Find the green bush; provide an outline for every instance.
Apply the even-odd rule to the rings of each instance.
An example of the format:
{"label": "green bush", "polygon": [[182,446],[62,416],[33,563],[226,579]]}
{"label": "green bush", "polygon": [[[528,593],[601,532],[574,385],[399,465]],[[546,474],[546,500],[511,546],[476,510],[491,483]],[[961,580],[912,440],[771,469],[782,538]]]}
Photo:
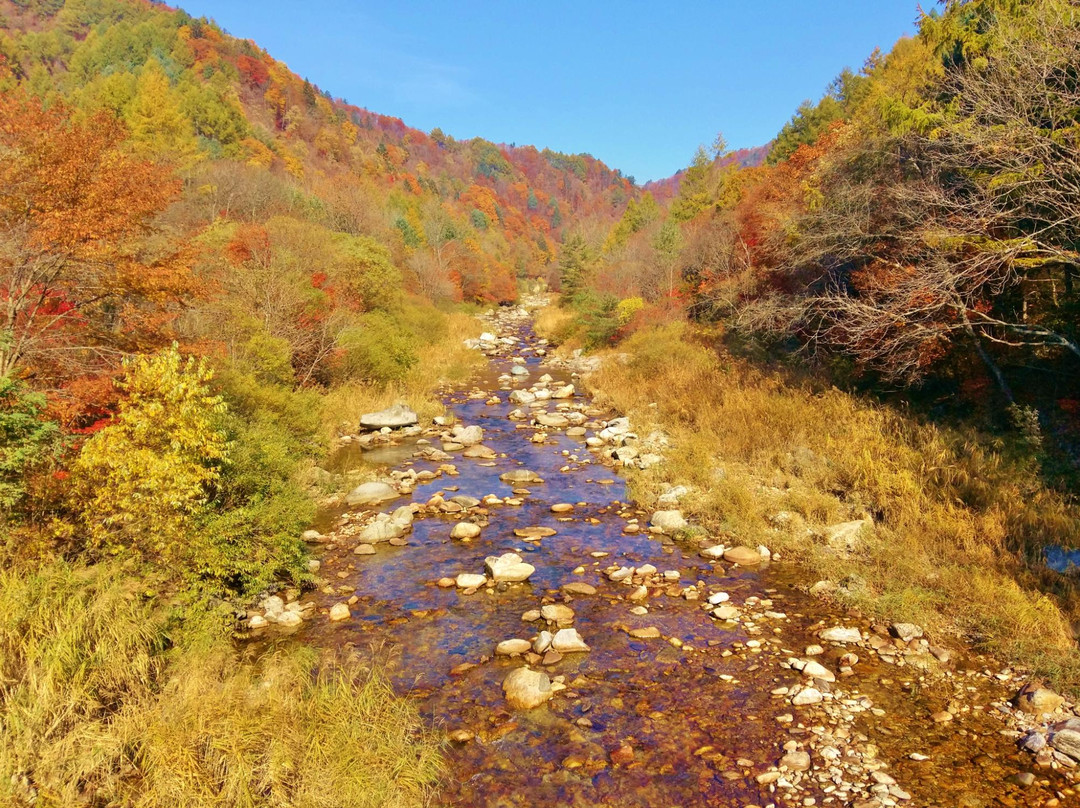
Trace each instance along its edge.
{"label": "green bush", "polygon": [[343,366],[346,377],[363,379],[384,383],[402,380],[418,360],[416,336],[385,312],[371,312],[360,317],[358,324],[343,331],[338,341],[343,350]]}
{"label": "green bush", "polygon": [[0,376],[0,506],[9,513],[19,504],[26,492],[25,483],[27,474],[46,461],[58,446],[59,430],[55,422],[44,420],[45,397],[31,391],[16,379]]}

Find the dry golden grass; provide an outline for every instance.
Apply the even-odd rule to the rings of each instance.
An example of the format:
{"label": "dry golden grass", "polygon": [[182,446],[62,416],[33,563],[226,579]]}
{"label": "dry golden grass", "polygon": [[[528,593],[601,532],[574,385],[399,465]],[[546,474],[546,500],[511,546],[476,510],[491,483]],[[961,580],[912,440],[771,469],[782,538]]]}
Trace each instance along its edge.
{"label": "dry golden grass", "polygon": [[441,765],[439,744],[408,702],[396,697],[381,678],[354,665],[320,664],[308,649],[282,650],[254,662],[240,660],[215,615],[189,606],[184,624],[177,624],[145,589],[149,582],[132,579],[116,566],[83,568],[54,564],[38,569],[0,573],[0,804],[16,806],[126,805],[147,808],[224,808],[274,806],[402,808],[428,804]]}
{"label": "dry golden grass", "polygon": [[361,414],[383,409],[399,402],[408,404],[425,421],[444,412],[444,407],[439,397],[439,388],[446,384],[459,383],[483,366],[484,356],[480,352],[466,348],[463,343],[465,339],[478,337],[483,329],[481,323],[473,316],[458,311],[445,316],[447,326],[445,336],[437,341],[422,346],[418,353],[418,361],[403,381],[386,384],[356,382],[345,384],[330,391],[324,399],[323,422],[328,435],[343,427],[354,430]]}
{"label": "dry golden grass", "polygon": [[[884,407],[837,390],[820,391],[757,371],[741,361],[696,343],[689,326],[677,324],[639,332],[618,347],[626,361],[609,360],[589,381],[600,400],[631,416],[640,435],[660,428],[672,441],[665,465],[631,475],[635,496],[650,503],[669,484],[691,484],[696,492],[685,504],[709,530],[748,545],[762,543],[800,558],[815,574],[841,584],[841,597],[871,614],[921,623],[935,636],[956,635],[1010,662],[1029,666],[1065,687],[1080,688],[1080,659],[1069,623],[1080,615],[1072,582],[1033,563],[1047,544],[1074,544],[1080,525],[1079,516],[1020,463],[1011,464],[974,437],[943,431]],[[853,551],[830,546],[824,537],[826,525],[873,516],[875,528],[863,532]],[[545,313],[545,322],[557,321],[558,315]]]}

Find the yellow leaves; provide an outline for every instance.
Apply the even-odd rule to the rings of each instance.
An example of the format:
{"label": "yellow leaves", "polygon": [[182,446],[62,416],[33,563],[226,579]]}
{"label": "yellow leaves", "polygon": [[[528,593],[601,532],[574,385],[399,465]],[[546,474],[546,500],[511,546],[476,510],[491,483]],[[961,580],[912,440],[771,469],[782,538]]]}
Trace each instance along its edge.
{"label": "yellow leaves", "polygon": [[203,360],[183,359],[175,346],[156,355],[140,356],[126,362],[127,379],[118,385],[125,394],[115,418],[89,439],[73,466],[73,508],[80,514],[92,545],[112,550],[129,547],[147,555],[162,556],[166,561],[175,560],[183,550],[178,546],[185,524],[206,504],[228,458],[226,437],[217,425],[226,408],[220,397],[212,395],[207,386],[212,374]]}

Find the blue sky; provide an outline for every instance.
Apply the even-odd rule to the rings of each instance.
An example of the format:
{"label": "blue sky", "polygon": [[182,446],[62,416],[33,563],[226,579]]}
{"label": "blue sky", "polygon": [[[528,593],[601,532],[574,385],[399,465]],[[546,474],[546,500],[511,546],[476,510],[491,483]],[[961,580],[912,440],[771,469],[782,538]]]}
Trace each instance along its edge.
{"label": "blue sky", "polygon": [[379,3],[281,0],[180,0],[180,5],[195,16],[210,16],[235,36],[252,39],[299,74],[338,97],[428,131],[437,126],[457,138],[480,136],[499,142],[535,145],[572,153],[587,152],[641,181],[668,176],[689,163],[698,144],[709,144],[721,130],[732,147],[749,147],[769,141],[804,98],[817,98],[843,66],[859,67],[876,46],[887,51],[899,36],[915,32],[916,0],[794,0],[646,2],[640,0],[511,2],[388,0]]}

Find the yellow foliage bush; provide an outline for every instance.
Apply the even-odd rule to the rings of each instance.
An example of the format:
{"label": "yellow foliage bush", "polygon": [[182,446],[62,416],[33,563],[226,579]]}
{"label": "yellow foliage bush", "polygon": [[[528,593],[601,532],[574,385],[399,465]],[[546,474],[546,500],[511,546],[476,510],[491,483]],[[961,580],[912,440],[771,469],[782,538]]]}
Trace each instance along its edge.
{"label": "yellow foliage bush", "polygon": [[226,405],[206,386],[213,375],[203,360],[183,359],[175,346],[154,355],[141,355],[126,361],[127,378],[118,383],[124,394],[115,418],[88,440],[72,467],[72,499],[88,541],[94,546],[110,550],[129,548],[173,562],[182,554],[181,539],[190,518],[206,505],[228,456],[227,439],[219,424]]}

